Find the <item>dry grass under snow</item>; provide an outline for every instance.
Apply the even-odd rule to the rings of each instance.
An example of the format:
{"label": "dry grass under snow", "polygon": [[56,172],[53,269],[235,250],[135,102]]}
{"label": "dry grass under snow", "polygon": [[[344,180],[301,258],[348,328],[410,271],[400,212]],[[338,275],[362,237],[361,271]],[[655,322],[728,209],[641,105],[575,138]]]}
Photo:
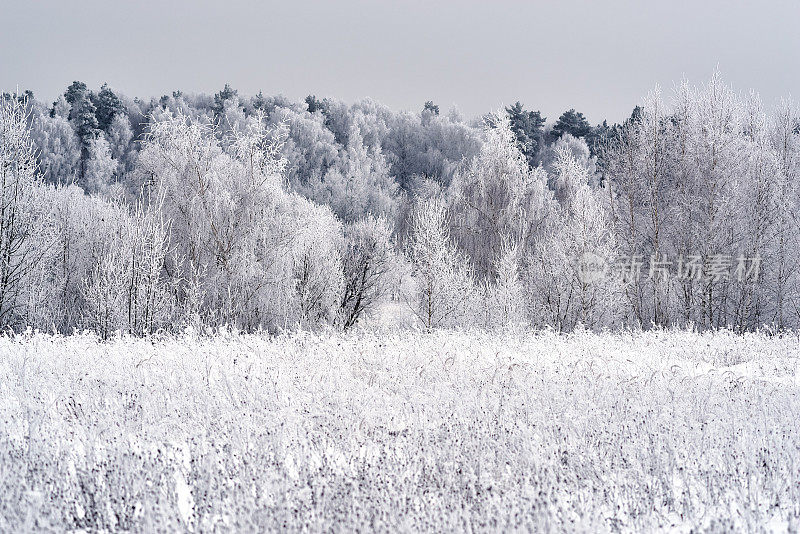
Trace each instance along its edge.
{"label": "dry grass under snow", "polygon": [[226,334],[205,338],[119,339],[104,343],[91,336],[56,337],[36,335],[0,339],[0,531],[94,530],[130,531],[389,530],[414,531],[526,529],[601,531],[660,529],[715,531],[795,528],[800,512],[800,345],[798,337],[672,332],[593,335],[446,333],[361,332],[348,335],[300,334],[275,338]]}

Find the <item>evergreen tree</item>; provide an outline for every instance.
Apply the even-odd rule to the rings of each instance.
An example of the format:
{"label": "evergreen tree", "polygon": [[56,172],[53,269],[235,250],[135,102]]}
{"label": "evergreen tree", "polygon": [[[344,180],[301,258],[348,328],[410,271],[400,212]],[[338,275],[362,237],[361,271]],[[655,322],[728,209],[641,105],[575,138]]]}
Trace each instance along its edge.
{"label": "evergreen tree", "polygon": [[72,106],[73,106],[83,98],[87,91],[87,87],[85,83],[79,81],[75,81],[65,90],[64,96],[67,102]]}
{"label": "evergreen tree", "polygon": [[89,96],[85,96],[73,106],[72,116],[72,120],[75,131],[80,141],[81,149],[79,180],[81,186],[85,186],[85,178],[87,166],[87,161],[91,157],[93,141],[97,138],[99,132],[96,114],[96,109]]}
{"label": "evergreen tree", "polygon": [[89,141],[97,137],[99,124],[96,114],[97,110],[95,106],[89,98],[83,98],[77,105],[73,111],[73,120],[76,133],[83,144],[88,145]]}
{"label": "evergreen tree", "polygon": [[612,139],[614,131],[608,124],[605,119],[603,123],[598,125],[591,129],[591,132],[586,136],[585,140],[591,152],[592,157],[600,154],[604,145],[605,144]]}
{"label": "evergreen tree", "polygon": [[515,135],[518,148],[523,154],[531,167],[535,166],[541,148],[543,144],[543,127],[546,119],[542,117],[540,111],[526,111],[518,100],[513,106],[506,107],[506,111],[509,117],[511,129]]}
{"label": "evergreen tree", "polygon": [[582,113],[577,111],[573,108],[563,113],[553,127],[551,134],[556,138],[560,138],[564,134],[568,133],[575,137],[582,138],[590,135],[592,131],[592,127]]}
{"label": "evergreen tree", "polygon": [[214,116],[217,117],[223,114],[225,109],[225,102],[232,99],[238,95],[238,90],[232,89],[230,85],[226,83],[222,91],[219,92],[214,95],[214,103],[211,110],[214,112]]}
{"label": "evergreen tree", "polygon": [[423,111],[427,111],[433,113],[431,114],[436,115],[438,116],[440,111],[438,105],[434,104],[434,102],[432,101],[427,101],[424,105]]}
{"label": "evergreen tree", "polygon": [[124,105],[113,91],[109,89],[107,84],[103,84],[94,101],[96,108],[96,116],[99,128],[107,132],[116,114],[125,111]]}
{"label": "evergreen tree", "polygon": [[262,91],[259,91],[257,95],[253,98],[252,103],[252,108],[257,111],[259,110],[266,111],[266,107],[267,103]]}
{"label": "evergreen tree", "polygon": [[61,117],[68,120],[70,113],[70,105],[62,94],[56,101],[54,101],[51,109],[49,113],[50,117]]}
{"label": "evergreen tree", "polygon": [[317,99],[315,95],[309,95],[304,99],[308,107],[308,112],[313,114],[317,111],[324,112],[324,102]]}

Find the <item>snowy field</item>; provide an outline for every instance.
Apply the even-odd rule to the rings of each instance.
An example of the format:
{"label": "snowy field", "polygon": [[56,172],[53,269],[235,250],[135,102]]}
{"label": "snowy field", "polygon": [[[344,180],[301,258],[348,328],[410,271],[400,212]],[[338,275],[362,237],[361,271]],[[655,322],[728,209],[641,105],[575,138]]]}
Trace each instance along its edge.
{"label": "snowy field", "polygon": [[328,531],[494,531],[498,530],[615,531],[669,530],[676,531],[791,531],[800,515],[800,344],[797,336],[672,333],[595,334],[363,333],[345,335],[301,334],[272,339],[223,333],[209,338],[121,339],[102,344],[90,336],[0,338],[0,531]]}

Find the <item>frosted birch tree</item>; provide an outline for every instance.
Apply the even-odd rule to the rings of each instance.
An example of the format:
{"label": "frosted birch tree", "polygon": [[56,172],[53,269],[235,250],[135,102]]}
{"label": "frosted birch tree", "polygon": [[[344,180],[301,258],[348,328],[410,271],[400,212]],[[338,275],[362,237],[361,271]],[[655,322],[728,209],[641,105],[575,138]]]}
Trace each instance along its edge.
{"label": "frosted birch tree", "polygon": [[474,295],[474,285],[468,258],[464,257],[452,244],[448,228],[446,207],[442,199],[432,199],[420,203],[414,211],[410,247],[410,258],[413,264],[417,290],[409,302],[413,310],[427,330],[440,327],[467,324],[469,320],[469,304]]}
{"label": "frosted birch tree", "polygon": [[31,110],[27,97],[0,96],[0,329],[17,325],[20,312],[20,295],[26,278],[46,249],[48,243],[35,240],[37,231],[42,225],[48,215],[48,206],[41,201],[42,180],[38,171],[35,146],[28,127]]}

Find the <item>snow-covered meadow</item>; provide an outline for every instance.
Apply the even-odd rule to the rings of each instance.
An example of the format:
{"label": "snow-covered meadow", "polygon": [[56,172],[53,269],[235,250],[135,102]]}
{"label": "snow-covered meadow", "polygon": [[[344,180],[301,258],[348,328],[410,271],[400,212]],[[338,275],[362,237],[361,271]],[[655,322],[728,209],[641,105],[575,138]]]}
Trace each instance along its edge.
{"label": "snow-covered meadow", "polygon": [[637,531],[653,529],[720,531],[794,528],[800,515],[800,340],[797,335],[666,332],[601,334],[365,332],[342,334],[296,334],[273,338],[222,332],[209,337],[123,338],[102,342],[91,336],[26,335],[0,338],[0,531],[232,531],[319,530],[484,531],[490,530]]}

